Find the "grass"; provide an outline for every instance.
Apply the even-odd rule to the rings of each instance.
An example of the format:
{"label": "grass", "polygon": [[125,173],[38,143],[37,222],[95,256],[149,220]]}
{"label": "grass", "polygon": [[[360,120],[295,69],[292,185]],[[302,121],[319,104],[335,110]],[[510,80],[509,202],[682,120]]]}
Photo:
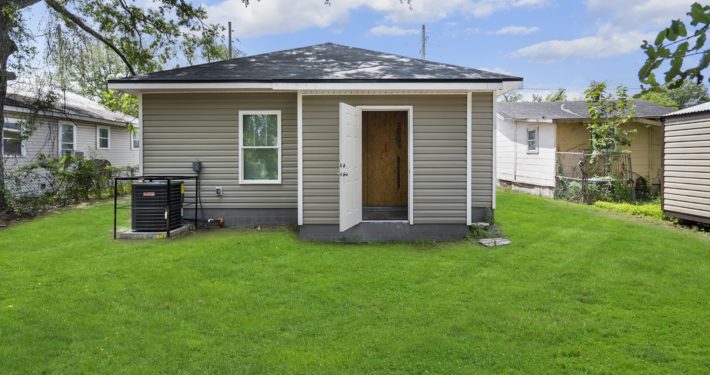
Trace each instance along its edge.
{"label": "grass", "polygon": [[664,217],[660,202],[654,202],[641,204],[621,203],[598,201],[593,204],[595,206],[604,209],[616,212],[637,216],[641,216],[660,220],[664,220]]}
{"label": "grass", "polygon": [[282,230],[267,232],[228,230],[206,231],[167,241],[115,242],[110,238],[111,204],[64,210],[0,231],[0,368],[2,373],[374,373],[570,373],[710,373],[710,241],[702,235],[660,224],[628,219],[598,209],[501,191],[496,218],[513,245],[489,250],[469,242],[353,245],[301,242],[293,232]]}

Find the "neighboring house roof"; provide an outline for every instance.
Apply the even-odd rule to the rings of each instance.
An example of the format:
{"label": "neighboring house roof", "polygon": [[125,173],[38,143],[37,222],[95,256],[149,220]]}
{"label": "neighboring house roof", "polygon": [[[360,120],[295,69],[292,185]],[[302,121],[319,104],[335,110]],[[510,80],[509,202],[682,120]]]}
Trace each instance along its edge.
{"label": "neighboring house roof", "polygon": [[[128,123],[137,124],[137,119],[119,112],[112,111],[102,105],[80,95],[70,92],[57,92],[58,98],[52,109],[43,111],[43,114],[54,117],[86,121],[93,121],[115,125],[119,125],[124,126]],[[14,107],[23,112],[28,111],[36,100],[38,96],[37,87],[32,85],[22,84],[9,84],[5,102],[6,110],[13,110],[7,107]]]}
{"label": "neighboring house roof", "polygon": [[181,82],[378,82],[384,81],[395,82],[489,82],[522,81],[522,78],[470,68],[418,59],[329,43],[251,56],[133,76],[109,81],[113,83],[140,82],[158,82],[162,83]]}
{"label": "neighboring house roof", "polygon": [[701,104],[683,109],[670,113],[666,114],[663,118],[671,117],[687,115],[696,114],[706,112],[710,112],[710,101],[705,103]]}
{"label": "neighboring house roof", "polygon": [[[589,119],[586,102],[582,101],[568,101],[566,102],[525,102],[515,103],[501,102],[497,103],[497,113],[503,117],[508,119],[525,120],[562,120]],[[635,100],[634,104],[636,111],[636,118],[651,119],[659,119],[673,110],[670,108],[639,100]]]}

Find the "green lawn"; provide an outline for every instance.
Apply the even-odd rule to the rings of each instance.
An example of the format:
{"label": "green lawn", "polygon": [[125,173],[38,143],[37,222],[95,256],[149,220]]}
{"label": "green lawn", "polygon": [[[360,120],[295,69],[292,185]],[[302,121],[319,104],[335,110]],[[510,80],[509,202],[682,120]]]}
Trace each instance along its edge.
{"label": "green lawn", "polygon": [[355,245],[300,242],[290,230],[267,232],[225,230],[202,232],[167,241],[115,242],[111,239],[111,205],[104,203],[85,208],[65,210],[0,231],[0,373],[126,373],[471,373],[475,372],[710,373],[710,240],[699,234],[591,208],[501,191],[496,218],[514,244],[505,248],[489,249],[470,243],[371,244]]}

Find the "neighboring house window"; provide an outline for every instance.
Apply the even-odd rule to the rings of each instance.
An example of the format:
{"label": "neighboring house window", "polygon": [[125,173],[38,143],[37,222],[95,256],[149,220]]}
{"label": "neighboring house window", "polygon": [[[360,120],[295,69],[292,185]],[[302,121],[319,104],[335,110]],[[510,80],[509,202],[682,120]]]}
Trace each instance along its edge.
{"label": "neighboring house window", "polygon": [[110,147],[110,128],[106,127],[98,127],[97,134],[97,148],[100,149],[109,149]]}
{"label": "neighboring house window", "polygon": [[60,154],[63,155],[74,152],[75,150],[76,142],[76,132],[75,125],[71,124],[60,124]]}
{"label": "neighboring house window", "polygon": [[15,157],[24,155],[23,148],[24,144],[22,137],[21,125],[16,122],[12,121],[6,120],[3,129],[3,152],[5,156],[15,156]]}
{"label": "neighboring house window", "polygon": [[534,129],[527,129],[527,147],[528,153],[537,153],[538,151],[538,129],[536,128]]}
{"label": "neighboring house window", "polygon": [[132,139],[131,148],[132,150],[136,150],[140,149],[140,135],[139,130],[136,130],[131,133],[131,141]]}
{"label": "neighboring house window", "polygon": [[240,163],[240,183],[250,183],[265,184],[281,182],[281,111],[240,111],[239,135],[240,143],[239,155]]}

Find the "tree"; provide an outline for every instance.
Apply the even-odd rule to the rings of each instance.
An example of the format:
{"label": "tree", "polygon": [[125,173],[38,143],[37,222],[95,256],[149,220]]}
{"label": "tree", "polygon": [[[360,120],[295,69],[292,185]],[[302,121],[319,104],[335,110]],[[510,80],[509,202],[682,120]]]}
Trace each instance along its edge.
{"label": "tree", "polygon": [[668,90],[669,97],[677,103],[678,107],[682,109],[704,103],[710,100],[710,95],[708,91],[708,87],[705,85],[686,81],[678,87],[673,89]]}
{"label": "tree", "polygon": [[[192,5],[185,0],[155,0],[150,8],[142,8],[122,0],[0,0],[0,96],[0,156],[2,152],[2,136],[4,124],[4,108],[8,80],[14,76],[8,68],[12,67],[10,57],[16,53],[20,55],[31,49],[26,24],[22,17],[22,11],[43,1],[53,14],[57,15],[69,27],[78,28],[114,52],[125,65],[130,74],[144,73],[153,71],[182,52],[186,46],[197,45],[209,50],[222,30],[219,26],[206,23],[207,15],[204,8]],[[0,157],[0,212],[4,211],[6,205],[5,198],[4,164]]]}
{"label": "tree", "polygon": [[671,108],[675,109],[679,109],[678,103],[674,100],[673,100],[669,94],[669,90],[664,87],[660,87],[660,88],[648,90],[642,92],[634,96],[635,99],[643,100],[654,104]]}
{"label": "tree", "polygon": [[602,82],[592,82],[590,86],[585,92],[586,103],[591,121],[586,125],[590,132],[592,152],[593,156],[603,153],[620,151],[623,146],[627,146],[631,144],[632,131],[621,127],[635,117],[635,108],[626,88],[622,86],[617,86],[615,94],[607,93],[607,85]]}
{"label": "tree", "polygon": [[699,84],[692,82],[686,81],[676,88],[669,88],[665,86],[646,90],[641,93],[636,95],[635,98],[676,109],[681,109],[707,102],[710,98],[710,94],[707,87],[703,84]]}
{"label": "tree", "polygon": [[559,88],[559,89],[549,94],[545,97],[545,101],[548,102],[562,102],[567,101],[567,96],[566,89],[562,88]]}
{"label": "tree", "polygon": [[[693,29],[689,34],[687,25],[679,19],[673,20],[668,28],[661,30],[652,44],[644,40],[641,47],[644,51],[647,57],[646,61],[639,71],[638,76],[642,84],[649,85],[654,88],[662,86],[658,83],[655,72],[666,62],[670,64],[664,75],[664,83],[670,88],[676,88],[686,81],[694,81],[699,84],[704,83],[704,72],[710,64],[710,49],[706,48],[707,34],[710,24],[710,5],[702,5],[697,2],[691,5],[691,10],[686,14],[691,18],[690,25]],[[694,66],[683,69],[685,63],[693,63],[693,59],[698,61]]]}
{"label": "tree", "polygon": [[521,102],[523,98],[522,94],[518,92],[512,92],[504,94],[503,95],[503,100],[506,102],[514,103],[519,102]]}

